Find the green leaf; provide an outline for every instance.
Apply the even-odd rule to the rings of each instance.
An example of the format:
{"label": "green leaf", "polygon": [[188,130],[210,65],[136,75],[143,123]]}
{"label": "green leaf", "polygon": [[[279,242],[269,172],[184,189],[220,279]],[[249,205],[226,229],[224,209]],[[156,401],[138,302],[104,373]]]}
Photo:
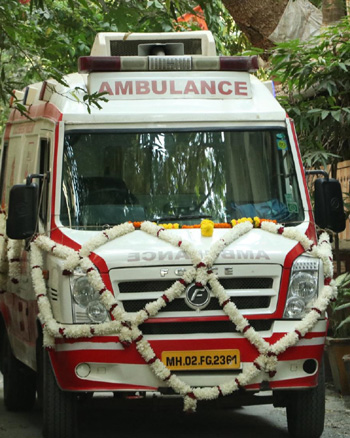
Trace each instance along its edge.
{"label": "green leaf", "polygon": [[317,114],[321,112],[321,109],[317,108],[313,109],[311,109],[306,112],[309,114]]}
{"label": "green leaf", "polygon": [[330,112],[332,116],[336,121],[340,122],[341,116],[341,110],[336,110],[338,111],[332,111]]}
{"label": "green leaf", "polygon": [[89,6],[86,0],[77,0],[82,6],[88,9],[89,7]]}
{"label": "green leaf", "polygon": [[342,309],[350,308],[350,302],[348,303],[346,303],[338,306],[334,308],[335,311],[344,310]]}
{"label": "green leaf", "polygon": [[340,62],[338,64],[340,68],[346,72],[348,72],[348,69],[346,65],[344,64],[346,63]]}
{"label": "green leaf", "polygon": [[336,329],[337,331],[345,325],[350,323],[350,316],[349,316],[343,320],[337,327]]}
{"label": "green leaf", "polygon": [[346,272],[348,273],[344,273],[338,276],[337,277],[335,281],[335,282],[338,288],[339,287],[343,285],[345,285],[350,282],[350,273]]}

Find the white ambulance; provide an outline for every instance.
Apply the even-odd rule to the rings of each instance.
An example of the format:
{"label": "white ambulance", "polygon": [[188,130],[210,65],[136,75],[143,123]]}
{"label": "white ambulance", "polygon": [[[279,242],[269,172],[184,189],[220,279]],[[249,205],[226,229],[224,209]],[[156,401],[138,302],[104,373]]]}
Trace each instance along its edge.
{"label": "white ambulance", "polygon": [[[286,407],[290,434],[295,437],[319,437],[323,431],[325,386],[322,358],[327,327],[326,306],[335,295],[329,239],[325,232],[318,238],[293,123],[266,86],[250,73],[258,69],[257,57],[218,57],[210,31],[158,34],[98,33],[90,55],[79,59],[79,72],[65,77],[66,86],[50,81],[32,85],[15,95],[28,110],[27,117],[14,108],[6,126],[1,157],[0,272],[0,368],[4,376],[4,403],[9,410],[26,410],[32,408],[37,397],[42,406],[45,438],[74,438],[78,433],[76,414],[82,394],[107,392],[143,397],[150,393],[183,397],[185,410],[195,410],[197,403],[218,399],[237,405],[268,403]],[[317,225],[338,232],[345,226],[339,183],[325,175],[316,180],[315,215]],[[104,98],[91,105],[91,98]]]}

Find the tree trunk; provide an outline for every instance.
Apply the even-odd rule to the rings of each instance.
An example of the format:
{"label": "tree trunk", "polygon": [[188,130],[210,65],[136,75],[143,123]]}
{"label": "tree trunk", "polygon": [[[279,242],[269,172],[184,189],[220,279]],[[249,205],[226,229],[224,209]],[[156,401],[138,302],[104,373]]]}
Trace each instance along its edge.
{"label": "tree trunk", "polygon": [[323,0],[322,4],[323,24],[324,25],[326,26],[334,23],[339,21],[346,13],[344,0]]}
{"label": "tree trunk", "polygon": [[[296,0],[292,2],[288,0],[222,0],[224,4],[241,30],[248,38],[254,46],[266,49],[270,47],[275,43],[299,38],[302,42],[320,33],[322,24],[327,26],[338,21],[346,14],[345,0],[323,0],[322,5],[322,13],[309,0]],[[349,5],[350,0],[346,0],[346,4]]]}
{"label": "tree trunk", "polygon": [[277,26],[284,11],[288,3],[288,0],[223,0],[224,5],[230,13],[240,29],[248,38],[255,47],[268,48],[272,46],[273,44],[268,38]]}

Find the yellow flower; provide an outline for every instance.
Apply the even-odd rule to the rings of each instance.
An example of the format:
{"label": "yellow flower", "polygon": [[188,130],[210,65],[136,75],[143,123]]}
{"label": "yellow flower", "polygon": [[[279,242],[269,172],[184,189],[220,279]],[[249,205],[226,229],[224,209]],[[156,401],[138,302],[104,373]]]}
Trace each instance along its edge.
{"label": "yellow flower", "polygon": [[203,237],[211,237],[213,234],[214,226],[214,222],[210,220],[206,219],[203,219],[201,223],[201,233]]}
{"label": "yellow flower", "polygon": [[254,217],[254,224],[253,224],[255,228],[259,228],[260,222],[260,221],[259,217]]}
{"label": "yellow flower", "polygon": [[167,224],[159,224],[160,227],[164,229],[179,229],[179,224],[177,223],[169,223]]}
{"label": "yellow flower", "polygon": [[253,219],[251,218],[244,217],[242,218],[237,220],[238,225],[239,224],[242,223],[249,222],[253,224]]}

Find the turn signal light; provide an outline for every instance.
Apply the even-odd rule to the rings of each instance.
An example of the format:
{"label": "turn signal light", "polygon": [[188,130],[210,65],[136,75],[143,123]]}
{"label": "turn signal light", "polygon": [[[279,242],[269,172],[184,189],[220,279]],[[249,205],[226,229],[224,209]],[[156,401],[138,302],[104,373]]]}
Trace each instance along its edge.
{"label": "turn signal light", "polygon": [[95,57],[87,56],[85,57],[80,57],[78,61],[78,70],[80,73],[101,72],[106,72],[121,71],[121,57],[117,56],[101,56]]}

